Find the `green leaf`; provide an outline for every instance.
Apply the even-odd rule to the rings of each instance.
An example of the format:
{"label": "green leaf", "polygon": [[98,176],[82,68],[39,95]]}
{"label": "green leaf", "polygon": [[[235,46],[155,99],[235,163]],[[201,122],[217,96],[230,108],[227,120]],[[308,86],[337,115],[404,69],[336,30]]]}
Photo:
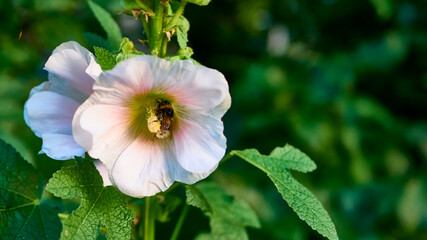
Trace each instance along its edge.
{"label": "green leaf", "polygon": [[303,153],[299,150],[289,145],[284,146],[286,147],[278,147],[273,150],[269,156],[262,155],[255,149],[249,149],[242,151],[233,151],[232,154],[236,154],[241,157],[251,160],[252,159],[256,159],[258,163],[265,167],[273,166],[277,166],[282,169],[289,169],[299,171],[304,173],[313,171],[316,169],[316,165],[307,155]]}
{"label": "green leaf", "polygon": [[119,62],[128,59],[138,56],[144,55],[145,54],[141,52],[136,50],[133,42],[131,41],[127,38],[123,38],[122,43],[121,41],[119,52],[116,57],[116,61]]}
{"label": "green leaf", "polygon": [[153,3],[149,0],[121,0],[121,6],[126,10],[143,9],[141,10],[148,11],[152,10],[148,7],[152,7]]}
{"label": "green leaf", "polygon": [[313,161],[297,149],[289,145],[282,148],[277,148],[268,156],[262,155],[255,149],[251,149],[240,151],[232,151],[231,154],[241,158],[265,172],[270,178],[276,186],[283,198],[296,213],[303,220],[310,226],[324,236],[330,239],[338,239],[337,233],[334,224],[326,211],[318,199],[307,189],[295,180],[287,170],[290,169],[304,172],[313,171],[316,167]]}
{"label": "green leaf", "polygon": [[188,36],[188,32],[190,28],[190,26],[189,22],[185,17],[181,16],[180,16],[179,20],[178,20],[176,29],[177,39],[179,46],[182,49],[187,49]]}
{"label": "green leaf", "polygon": [[201,209],[203,211],[212,211],[210,207],[210,206],[202,193],[197,188],[193,187],[187,185],[186,188],[187,204]]}
{"label": "green leaf", "polygon": [[111,50],[109,51],[114,51],[118,49],[122,40],[122,35],[119,27],[110,14],[105,10],[97,4],[92,1],[88,1],[89,6],[100,24],[107,34],[108,45],[107,49]]}
{"label": "green leaf", "polygon": [[121,2],[120,2],[122,7],[127,10],[138,9],[140,8],[138,4],[137,4],[135,0],[121,0]]}
{"label": "green leaf", "polygon": [[97,61],[103,71],[109,70],[113,69],[116,64],[116,61],[113,55],[107,50],[103,48],[94,46],[94,49]]}
{"label": "green leaf", "polygon": [[40,203],[40,196],[43,189],[42,181],[39,177],[37,171],[16,152],[13,147],[0,140],[0,233],[1,239],[58,239],[61,231],[61,224],[56,210],[44,203]]}
{"label": "green leaf", "polygon": [[192,56],[194,52],[193,52],[192,48],[188,47],[185,49],[179,49],[175,56],[168,56],[164,58],[167,60],[173,62],[183,60],[190,60],[196,65],[202,65],[194,59],[190,57]]}
{"label": "green leaf", "polygon": [[195,4],[201,6],[205,6],[209,4],[211,0],[186,0],[186,2]]}
{"label": "green leaf", "polygon": [[126,197],[113,186],[104,187],[102,179],[92,162],[87,162],[82,164],[78,164],[72,167],[63,168],[54,174],[47,186],[47,190],[56,196],[65,199],[81,197],[81,206],[63,221],[63,230],[61,235],[61,239],[96,239],[99,234],[99,229],[101,225],[107,228],[107,239],[129,239],[131,234],[131,223],[134,218],[133,212],[126,207]]}
{"label": "green leaf", "polygon": [[246,202],[243,201],[226,194],[225,191],[215,184],[211,182],[212,183],[202,183],[191,186],[187,186],[186,194],[187,196],[187,204],[201,208],[210,219],[211,230],[211,234],[212,239],[220,240],[233,239],[248,239],[248,238],[245,228],[246,226],[258,228],[260,227],[259,220],[255,213]]}

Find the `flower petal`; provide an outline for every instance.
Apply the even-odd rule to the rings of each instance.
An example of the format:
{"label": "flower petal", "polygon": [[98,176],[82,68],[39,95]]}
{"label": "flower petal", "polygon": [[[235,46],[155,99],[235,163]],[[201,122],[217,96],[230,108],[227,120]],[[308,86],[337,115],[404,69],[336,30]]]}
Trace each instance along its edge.
{"label": "flower petal", "polygon": [[117,158],[121,153],[130,143],[127,134],[128,129],[124,126],[123,117],[126,113],[126,109],[120,106],[108,105],[91,105],[91,101],[87,101],[78,109],[73,120],[73,135],[76,140],[76,142],[86,149],[91,157],[101,159],[104,164],[106,164],[107,168],[111,168]]}
{"label": "flower petal", "polygon": [[[174,136],[174,143],[177,159],[181,166],[186,170],[193,173],[199,173],[199,174],[207,172],[216,166],[225,154],[226,144],[226,140],[222,132],[223,126],[221,121],[217,120],[218,124],[214,125],[208,124],[203,127],[200,126],[194,122],[186,120],[183,120]],[[215,121],[215,118],[210,120]]]}
{"label": "flower petal", "polygon": [[135,140],[119,157],[110,171],[113,183],[124,193],[136,197],[140,197],[151,196],[170,187],[173,182],[168,173],[167,161],[159,145],[145,143]]}
{"label": "flower petal", "polygon": [[86,70],[88,66],[94,58],[92,53],[85,49],[75,42],[68,42],[62,44],[55,49],[52,54],[49,58],[45,65],[45,69],[51,73],[56,75],[69,81],[69,85],[73,86],[75,88],[80,90],[88,95],[89,95],[93,92],[92,87],[95,80],[87,74]]}
{"label": "flower petal", "polygon": [[161,59],[156,61],[153,69],[156,69],[154,76],[156,80],[154,87],[162,89],[176,98],[178,103],[185,106],[199,111],[211,109],[222,104],[229,94],[228,84],[223,74],[213,69],[202,66],[197,66],[191,61],[179,61],[171,63]]}
{"label": "flower petal", "polygon": [[153,83],[153,77],[151,69],[150,62],[146,60],[150,56],[142,56],[129,59],[118,63],[112,70],[103,72],[98,79],[94,86],[94,90],[99,94],[107,94],[112,100],[115,99],[114,103],[121,102],[119,101],[133,95],[147,92],[151,90]]}
{"label": "flower petal", "polygon": [[90,60],[89,65],[87,67],[85,72],[94,79],[97,80],[100,75],[102,72],[102,70],[100,66],[92,56]]}
{"label": "flower petal", "polygon": [[38,153],[44,153],[51,158],[58,160],[66,160],[74,158],[74,156],[80,156],[80,157],[84,155],[85,151],[81,146],[76,143],[71,135],[63,134],[42,134],[43,143],[41,151]]}
{"label": "flower petal", "polygon": [[24,106],[24,118],[27,124],[39,138],[42,134],[51,133],[69,134],[71,137],[71,124],[74,113],[79,105],[77,102],[72,99],[50,91],[44,91],[33,94]]}
{"label": "flower petal", "polygon": [[188,172],[180,166],[171,150],[155,144],[135,140],[120,156],[117,160],[110,172],[111,177],[115,185],[123,192],[128,195],[135,197],[141,197],[152,196],[159,192],[164,191],[170,187],[174,181],[178,181],[189,184],[192,184],[207,177],[216,167],[202,174],[196,174]]}
{"label": "flower petal", "polygon": [[101,176],[104,184],[104,186],[108,186],[112,185],[111,181],[110,181],[107,167],[100,161],[98,160],[93,162],[96,168]]}

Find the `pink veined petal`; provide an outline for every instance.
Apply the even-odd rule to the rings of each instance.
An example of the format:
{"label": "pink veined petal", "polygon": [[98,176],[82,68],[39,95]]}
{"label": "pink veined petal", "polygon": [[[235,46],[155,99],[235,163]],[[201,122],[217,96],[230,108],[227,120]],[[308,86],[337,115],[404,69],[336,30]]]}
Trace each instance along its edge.
{"label": "pink veined petal", "polygon": [[152,88],[153,82],[153,76],[151,70],[150,63],[144,59],[148,56],[142,56],[126,60],[118,63],[112,70],[104,72],[100,75],[97,82],[95,83],[94,88],[95,91],[100,94],[110,94],[110,97],[121,98],[131,96],[136,94],[149,92]]}
{"label": "pink veined petal", "polygon": [[215,134],[215,132],[209,133],[209,129],[205,129],[194,123],[187,120],[183,120],[174,136],[174,142],[176,157],[181,166],[186,170],[193,173],[204,173],[209,171],[216,166],[225,154],[225,139],[222,134]]}
{"label": "pink veined petal", "polygon": [[53,92],[48,91],[44,91],[33,94],[24,106],[24,118],[26,119],[27,123],[39,138],[42,134],[49,133],[58,133],[71,135],[71,123],[74,114],[79,105],[77,102],[69,98]]}
{"label": "pink veined petal", "polygon": [[161,191],[164,191],[172,185],[173,181],[170,176],[168,170],[167,160],[159,145],[149,144],[135,140],[119,157],[110,171],[110,174],[115,185],[125,194],[135,197],[140,197],[151,196]]}
{"label": "pink veined petal", "polygon": [[165,89],[166,92],[172,95],[176,98],[178,103],[192,109],[199,111],[204,111],[215,107],[223,103],[229,93],[228,86],[224,76],[219,71],[202,66],[196,66],[192,61],[179,61],[171,63],[165,63],[165,60],[160,59],[160,60],[155,61],[154,69],[156,69],[154,77],[156,78],[155,85],[156,88]]}
{"label": "pink veined petal", "polygon": [[92,87],[94,82],[93,78],[86,73],[86,69],[89,63],[86,57],[79,52],[72,49],[63,49],[60,51],[55,51],[50,57],[46,63],[45,68],[48,71],[68,80],[70,85],[88,95],[89,95],[93,92]]}
{"label": "pink veined petal", "polygon": [[51,158],[58,160],[66,160],[71,159],[75,156],[84,156],[85,150],[81,146],[76,143],[71,135],[63,134],[42,134],[41,136],[43,140],[43,144],[42,149],[39,153],[44,153]]}
{"label": "pink veined petal", "polygon": [[77,111],[73,120],[73,135],[77,142],[78,143],[87,150],[90,156],[99,159],[109,168],[111,168],[119,154],[130,144],[127,134],[127,129],[124,123],[124,117],[126,113],[126,108],[113,105],[90,105],[85,103]]}

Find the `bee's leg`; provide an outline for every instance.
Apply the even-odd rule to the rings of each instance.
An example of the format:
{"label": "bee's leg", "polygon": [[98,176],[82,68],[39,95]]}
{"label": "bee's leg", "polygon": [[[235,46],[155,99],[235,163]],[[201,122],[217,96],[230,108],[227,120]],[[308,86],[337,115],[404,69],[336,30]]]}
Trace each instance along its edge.
{"label": "bee's leg", "polygon": [[158,122],[162,120],[158,119],[150,122],[148,123],[151,123]]}

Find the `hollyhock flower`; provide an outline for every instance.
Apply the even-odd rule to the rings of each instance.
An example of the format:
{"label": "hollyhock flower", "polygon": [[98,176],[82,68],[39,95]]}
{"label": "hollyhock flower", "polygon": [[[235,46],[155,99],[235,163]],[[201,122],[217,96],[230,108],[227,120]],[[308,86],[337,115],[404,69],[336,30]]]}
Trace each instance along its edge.
{"label": "hollyhock flower", "polygon": [[55,49],[43,68],[49,72],[48,78],[49,80],[32,89],[30,96],[24,107],[24,118],[26,123],[38,137],[42,137],[43,143],[41,153],[45,153],[50,157],[57,160],[65,160],[74,158],[74,156],[82,156],[85,150],[73,140],[71,125],[74,114],[79,105],[85,101],[93,91],[92,88],[94,82],[94,78],[101,73],[101,68],[96,62],[93,54],[81,46],[76,42],[71,41],[62,44]]}
{"label": "hollyhock flower", "polygon": [[91,157],[100,159],[106,166],[109,171],[110,180],[123,192],[131,196],[138,197],[151,196],[170,187],[174,181],[192,184],[206,177],[215,169],[225,153],[226,143],[221,119],[230,106],[231,101],[226,80],[220,72],[206,67],[194,65],[190,60],[171,62],[151,56],[140,56],[117,63],[113,70],[102,72],[94,85],[94,92],[77,110],[73,120],[73,135],[77,142],[86,149]]}

